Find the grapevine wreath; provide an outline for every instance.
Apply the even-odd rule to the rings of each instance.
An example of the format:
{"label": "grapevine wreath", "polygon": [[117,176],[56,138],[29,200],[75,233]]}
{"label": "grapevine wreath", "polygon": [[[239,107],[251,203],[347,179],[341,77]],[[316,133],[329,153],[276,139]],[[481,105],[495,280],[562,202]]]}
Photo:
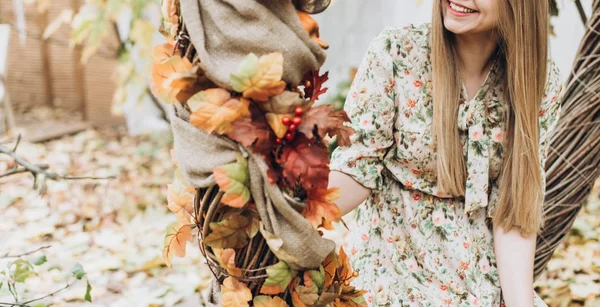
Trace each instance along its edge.
{"label": "grapevine wreath", "polygon": [[350,268],[348,258],[343,249],[324,237],[320,229],[333,229],[332,223],[341,219],[341,210],[332,202],[339,197],[340,189],[328,188],[329,154],[326,140],[335,137],[341,146],[349,145],[353,130],[343,123],[349,121],[345,111],[315,103],[327,89],[322,86],[328,76],[318,72],[325,59],[327,44],[319,39],[318,24],[308,15],[324,11],[330,0],[162,0],[163,23],[160,29],[169,42],[155,47],[152,80],[153,93],[174,107],[170,117],[174,138],[175,181],[168,186],[168,208],[178,216],[178,222],[168,226],[163,255],[169,266],[173,255],[185,257],[186,242],[196,230],[200,248],[214,276],[209,303],[224,306],[366,306],[363,296],[366,291],[353,288],[349,282],[359,274]]}

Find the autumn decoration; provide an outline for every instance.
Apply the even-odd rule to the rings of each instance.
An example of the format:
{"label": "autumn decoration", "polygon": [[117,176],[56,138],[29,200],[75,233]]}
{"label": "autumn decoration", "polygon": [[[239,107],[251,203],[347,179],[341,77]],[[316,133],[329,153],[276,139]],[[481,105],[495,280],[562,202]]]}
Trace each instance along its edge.
{"label": "autumn decoration", "polygon": [[[329,74],[313,70],[306,71],[301,84],[293,85],[284,80],[284,55],[281,51],[262,54],[249,53],[230,75],[230,88],[219,87],[206,76],[203,63],[193,45],[180,12],[180,0],[162,0],[163,24],[160,31],[167,37],[167,43],[154,47],[154,66],[151,83],[153,93],[163,101],[189,112],[187,123],[209,135],[242,148],[231,162],[213,167],[211,177],[214,183],[207,187],[199,188],[189,183],[183,168],[177,168],[172,185],[168,185],[168,207],[177,217],[177,221],[167,227],[163,252],[164,261],[170,267],[173,256],[185,257],[187,243],[197,232],[201,250],[219,285],[219,305],[226,306],[367,306],[363,296],[366,291],[356,289],[349,284],[359,273],[352,271],[345,250],[334,248],[312,267],[302,267],[297,255],[288,252],[286,239],[266,229],[265,213],[258,204],[252,157],[261,157],[260,165],[266,165],[266,191],[276,190],[297,206],[290,206],[314,236],[321,237],[320,229],[332,229],[332,223],[341,220],[341,210],[333,203],[340,195],[339,189],[328,187],[329,163],[328,139],[336,139],[340,145],[349,144],[353,130],[343,123],[350,120],[345,112],[317,102],[327,90],[324,86]],[[328,45],[318,38],[318,24],[305,12],[298,11],[297,20],[317,46],[325,49]],[[305,1],[294,1],[295,8],[301,8]],[[199,154],[196,159],[206,159]]]}

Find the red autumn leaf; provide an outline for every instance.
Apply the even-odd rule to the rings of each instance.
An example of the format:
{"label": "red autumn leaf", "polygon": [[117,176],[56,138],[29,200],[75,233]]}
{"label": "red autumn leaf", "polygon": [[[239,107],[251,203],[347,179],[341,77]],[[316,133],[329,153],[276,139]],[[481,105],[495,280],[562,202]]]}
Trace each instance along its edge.
{"label": "red autumn leaf", "polygon": [[323,88],[323,84],[329,79],[327,74],[330,72],[326,72],[322,75],[319,75],[320,71],[310,71],[305,75],[304,79],[306,83],[304,91],[305,91],[305,98],[309,99],[313,102],[318,100],[321,95],[327,92],[328,88]]}
{"label": "red autumn leaf", "polygon": [[350,137],[355,131],[350,127],[343,125],[344,121],[349,123],[350,119],[344,110],[335,111],[332,105],[321,105],[309,109],[304,116],[302,124],[298,127],[298,131],[302,132],[310,139],[315,138],[314,132],[318,134],[319,139],[323,139],[327,134],[338,137],[338,144],[341,146],[346,146],[351,144]]}
{"label": "red autumn leaf", "polygon": [[292,143],[284,147],[281,157],[277,161],[283,168],[283,175],[290,185],[294,185],[299,181],[306,191],[310,191],[321,188],[324,189],[328,186],[329,164],[329,156],[328,149],[320,142],[313,142],[308,139],[303,134],[298,133]]}
{"label": "red autumn leaf", "polygon": [[275,136],[272,130],[266,121],[263,113],[253,104],[250,104],[252,117],[243,117],[238,119],[232,123],[232,129],[228,136],[231,139],[238,142],[247,147],[251,148],[258,153],[267,154],[273,150],[275,142]]}
{"label": "red autumn leaf", "polygon": [[340,197],[341,190],[338,188],[333,188],[329,189],[316,189],[311,191],[308,196],[307,205],[302,212],[303,216],[316,228],[322,226],[326,229],[332,230],[333,228],[332,222],[337,221],[342,217],[342,213],[339,208],[334,202],[334,201]]}

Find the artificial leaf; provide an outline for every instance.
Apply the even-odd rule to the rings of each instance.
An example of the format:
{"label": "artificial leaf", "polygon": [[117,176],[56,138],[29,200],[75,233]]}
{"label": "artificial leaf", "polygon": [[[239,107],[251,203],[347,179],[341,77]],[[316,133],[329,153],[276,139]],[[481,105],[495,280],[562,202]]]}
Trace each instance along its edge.
{"label": "artificial leaf", "polygon": [[324,278],[323,289],[327,289],[331,286],[336,275],[337,267],[338,269],[339,264],[337,256],[334,251],[327,256],[323,262],[322,266],[324,271]]}
{"label": "artificial leaf", "polygon": [[310,270],[305,272],[305,283],[308,287],[308,285],[306,281],[308,278],[312,284],[316,285],[318,289],[322,289],[324,284],[325,274],[323,266],[322,266],[317,270]]}
{"label": "artificial leaf", "polygon": [[267,113],[266,112],[265,117],[268,123],[277,137],[281,139],[285,136],[288,130],[289,126],[283,124],[282,121],[283,118],[286,117],[292,118],[294,116],[291,114],[281,114],[271,113]]}
{"label": "artificial leaf", "polygon": [[254,298],[253,302],[255,307],[289,307],[288,305],[284,300],[279,297],[259,296],[258,296]]}
{"label": "artificial leaf", "polygon": [[252,294],[249,288],[243,283],[239,282],[236,278],[232,277],[227,277],[221,286],[221,306],[226,307],[240,307],[249,306],[248,302],[252,300]]}
{"label": "artificial leaf", "polygon": [[316,303],[319,298],[318,289],[315,287],[311,287],[303,286],[299,285],[294,288],[294,290],[298,295],[299,300],[303,303],[307,305],[312,305]]}
{"label": "artificial leaf", "polygon": [[307,307],[306,304],[304,304],[300,298],[298,293],[296,291],[292,291],[291,295],[293,306],[294,307]]}
{"label": "artificial leaf", "polygon": [[313,102],[317,101],[322,94],[326,93],[329,88],[323,88],[323,84],[328,80],[328,72],[326,72],[322,75],[318,75],[321,73],[318,71],[311,71],[306,74],[304,78],[305,82],[305,89],[304,87],[305,94],[305,98],[309,99]]}
{"label": "artificial leaf", "polygon": [[[178,99],[178,95],[183,92],[188,92],[193,90],[193,85],[196,84],[198,71],[187,58],[183,58],[175,54],[175,43],[166,43],[161,45],[157,45],[153,51],[153,61],[154,61],[150,83],[150,87],[154,95],[160,98],[166,103],[183,102],[184,99]],[[189,96],[189,93],[183,96]]]}
{"label": "artificial leaf", "polygon": [[168,189],[167,199],[168,203],[167,207],[171,212],[175,213],[179,221],[183,224],[188,224],[190,221],[191,214],[193,211],[193,196],[188,189],[188,187],[183,184],[181,180],[176,176],[172,184],[167,185]]}
{"label": "artificial leaf", "polygon": [[297,274],[297,271],[289,267],[287,263],[283,261],[279,261],[278,263],[270,266],[266,269],[268,278],[264,281],[264,285],[269,286],[278,285],[281,289],[285,289],[291,281],[293,277]]}
{"label": "artificial leaf", "polygon": [[210,223],[211,233],[204,238],[204,243],[213,248],[220,248],[222,249],[231,248],[235,249],[244,247],[248,242],[248,235],[246,229],[250,226],[251,222],[249,217],[242,215],[233,215],[228,218],[222,220],[218,222],[214,222]]}
{"label": "artificial leaf", "polygon": [[215,132],[219,134],[226,134],[232,131],[232,122],[241,117],[249,115],[249,101],[245,99],[239,99],[232,98],[229,92],[220,88],[206,90],[198,93],[191,97],[187,102],[192,112],[190,119],[190,123],[195,126],[204,130],[208,133]]}
{"label": "artificial leaf", "polygon": [[228,273],[234,276],[241,276],[242,274],[241,269],[236,267],[235,259],[236,253],[234,249],[229,248],[227,249],[214,249],[213,251],[218,261],[222,268],[226,269]]}
{"label": "artificial leaf", "polygon": [[276,96],[270,98],[268,102],[259,104],[259,106],[262,111],[266,113],[285,114],[289,114],[294,113],[295,107],[302,107],[306,105],[306,100],[302,98],[298,92],[285,91],[280,94]]}
{"label": "artificial leaf", "polygon": [[312,142],[306,138],[303,134],[298,133],[292,143],[284,147],[281,156],[278,161],[283,168],[283,177],[293,186],[299,181],[305,190],[309,191],[319,188],[326,188],[328,184],[329,168],[329,154],[327,149],[321,142]]}
{"label": "artificial leaf", "polygon": [[342,288],[340,296],[335,300],[334,306],[341,306],[358,307],[367,306],[366,302],[363,296],[368,291],[362,290],[358,290],[351,286],[350,287],[350,283],[354,278],[354,274],[351,268],[350,264],[349,259],[343,248],[340,248],[338,258],[339,262],[339,266],[336,273],[340,279]]}
{"label": "artificial leaf", "polygon": [[238,69],[237,73],[230,76],[233,89],[238,92],[243,93],[243,97],[255,100],[261,102],[266,102],[270,97],[278,95],[283,91],[286,85],[281,79],[283,74],[283,54],[276,52],[263,56],[259,59],[255,54],[251,53],[243,60]]}
{"label": "artificial leaf", "polygon": [[189,239],[191,239],[191,225],[183,225],[179,222],[175,222],[167,226],[166,230],[166,234],[164,240],[163,254],[163,259],[168,267],[172,266],[171,265],[171,261],[174,254],[179,257],[185,257],[186,251],[186,244]]}
{"label": "artificial leaf", "polygon": [[341,110],[335,111],[332,105],[322,105],[310,108],[305,114],[303,118],[303,122],[298,126],[298,131],[303,133],[310,139],[315,138],[314,132],[318,134],[319,139],[323,139],[326,135],[337,136],[339,146],[346,146],[351,144],[350,137],[355,131],[351,127],[344,125],[344,122],[349,122],[350,120],[345,111]]}
{"label": "artificial leaf", "polygon": [[249,177],[247,161],[239,154],[237,162],[216,167],[213,171],[214,178],[220,189],[225,192],[221,201],[222,203],[235,208],[241,208],[249,201],[251,196],[249,188]]}
{"label": "artificial leaf", "polygon": [[273,150],[275,142],[275,137],[273,131],[266,121],[263,113],[257,108],[255,104],[251,104],[251,117],[242,117],[233,122],[231,131],[228,135],[229,138],[242,144],[247,147],[251,147],[254,152],[266,154]]}
{"label": "artificial leaf", "polygon": [[281,293],[285,290],[278,285],[265,285],[263,284],[260,290],[260,293],[263,294],[272,295],[276,295]]}
{"label": "artificial leaf", "polygon": [[342,213],[338,206],[333,202],[340,197],[341,191],[339,188],[332,188],[330,189],[315,189],[310,191],[308,196],[307,205],[303,210],[302,213],[315,229],[321,226],[329,230],[334,230],[332,222],[338,221],[342,217]]}

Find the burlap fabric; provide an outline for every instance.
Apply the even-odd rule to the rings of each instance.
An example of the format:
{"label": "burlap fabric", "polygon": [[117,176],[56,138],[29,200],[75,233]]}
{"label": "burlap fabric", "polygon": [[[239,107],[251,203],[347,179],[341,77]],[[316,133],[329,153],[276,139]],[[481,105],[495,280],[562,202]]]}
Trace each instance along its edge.
{"label": "burlap fabric", "polygon": [[208,78],[221,87],[231,90],[230,75],[237,71],[238,66],[249,53],[253,53],[259,56],[275,52],[282,52],[284,59],[283,80],[293,86],[298,85],[306,73],[311,70],[318,70],[325,61],[326,55],[322,49],[304,30],[296,13],[296,9],[291,0],[180,0],[181,13],[192,43],[197,51],[202,66]]}
{"label": "burlap fabric", "polygon": [[279,259],[283,258],[291,266],[297,269],[314,269],[319,267],[322,262],[335,248],[335,242],[322,238],[312,226],[299,212],[304,208],[305,204],[295,201],[283,193],[278,186],[269,183],[267,173],[268,167],[260,155],[256,155],[230,139],[212,134],[207,134],[204,130],[194,127],[188,122],[190,113],[180,105],[175,105],[170,119],[174,137],[174,153],[187,184],[194,188],[205,188],[215,184],[212,172],[215,167],[235,162],[238,152],[247,155],[250,178],[250,188],[253,200],[258,210],[262,225],[261,233],[265,236],[273,235],[282,239],[284,243],[279,250],[272,250]]}

